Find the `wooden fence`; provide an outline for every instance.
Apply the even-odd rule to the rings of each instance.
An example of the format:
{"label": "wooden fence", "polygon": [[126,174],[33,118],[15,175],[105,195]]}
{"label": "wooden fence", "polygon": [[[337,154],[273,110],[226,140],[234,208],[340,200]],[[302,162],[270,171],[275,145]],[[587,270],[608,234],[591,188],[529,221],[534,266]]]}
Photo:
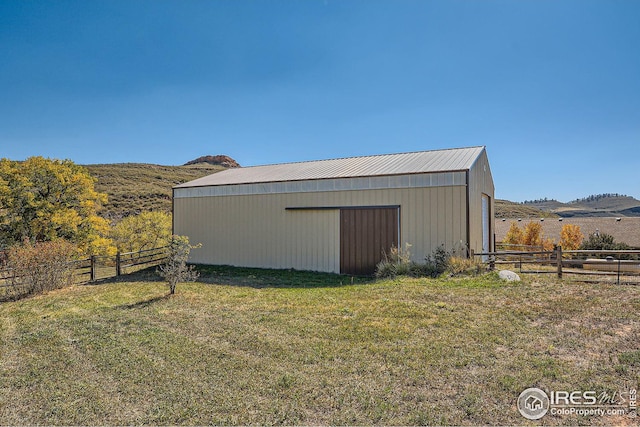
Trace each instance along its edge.
{"label": "wooden fence", "polygon": [[[71,262],[73,273],[73,281],[77,284],[84,284],[128,274],[147,268],[160,265],[167,257],[168,251],[168,247],[162,247],[137,252],[119,253],[114,256],[93,256],[83,259]],[[6,289],[15,286],[15,281],[16,277],[12,271],[7,269],[0,269],[0,301]]]}
{"label": "wooden fence", "polygon": [[166,259],[168,247],[163,247],[135,252],[119,253],[114,256],[92,256],[88,258],[74,262],[76,283],[88,283],[132,273],[149,267],[156,266]]}
{"label": "wooden fence", "polygon": [[553,251],[538,250],[500,251],[474,254],[474,256],[480,256],[488,265],[490,269],[494,269],[498,266],[503,265],[513,266],[513,269],[525,274],[531,273],[536,274],[555,274],[559,279],[566,275],[582,276],[581,281],[592,282],[612,281],[612,278],[617,284],[624,283],[640,284],[640,250],[574,250],[564,251],[558,245]]}

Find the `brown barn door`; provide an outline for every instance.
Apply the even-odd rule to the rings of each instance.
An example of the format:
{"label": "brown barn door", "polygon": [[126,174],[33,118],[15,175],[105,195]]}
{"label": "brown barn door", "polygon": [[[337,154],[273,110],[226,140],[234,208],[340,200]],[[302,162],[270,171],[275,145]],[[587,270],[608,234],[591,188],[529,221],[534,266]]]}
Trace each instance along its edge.
{"label": "brown barn door", "polygon": [[372,208],[344,208],[340,210],[340,270],[341,274],[364,275],[374,275],[376,265],[382,260],[384,251],[388,252],[391,247],[398,245],[399,222],[399,207],[387,207],[381,208],[376,207]]}

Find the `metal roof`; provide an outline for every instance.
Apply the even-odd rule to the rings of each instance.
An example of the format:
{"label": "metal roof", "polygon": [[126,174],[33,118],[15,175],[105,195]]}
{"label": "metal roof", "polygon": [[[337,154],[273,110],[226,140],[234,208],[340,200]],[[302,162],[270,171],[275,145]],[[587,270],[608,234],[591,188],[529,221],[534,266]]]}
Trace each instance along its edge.
{"label": "metal roof", "polygon": [[338,178],[365,177],[436,172],[461,171],[470,169],[485,148],[484,146],[437,150],[346,158],[246,167],[229,169],[179,185],[173,188],[182,188],[275,182],[311,180]]}

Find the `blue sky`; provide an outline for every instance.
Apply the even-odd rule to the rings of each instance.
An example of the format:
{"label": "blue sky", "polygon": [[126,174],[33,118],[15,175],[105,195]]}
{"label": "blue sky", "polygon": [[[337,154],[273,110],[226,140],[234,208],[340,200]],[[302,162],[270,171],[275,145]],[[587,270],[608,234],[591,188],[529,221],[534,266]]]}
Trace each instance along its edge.
{"label": "blue sky", "polygon": [[205,154],[228,154],[243,165],[251,165],[468,146],[487,145],[498,197],[516,201],[545,197],[566,201],[591,194],[617,192],[640,197],[640,0],[437,1],[381,0],[199,1],[187,0],[31,1],[3,0],[0,4],[0,157],[20,160],[34,155],[70,159],[80,164],[130,162],[178,165]]}

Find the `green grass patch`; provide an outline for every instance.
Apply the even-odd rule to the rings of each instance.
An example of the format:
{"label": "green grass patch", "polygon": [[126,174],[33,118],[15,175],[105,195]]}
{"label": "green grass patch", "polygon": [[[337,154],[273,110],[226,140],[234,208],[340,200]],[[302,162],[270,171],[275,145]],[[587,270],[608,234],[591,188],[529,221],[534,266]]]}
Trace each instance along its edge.
{"label": "green grass patch", "polygon": [[620,362],[620,363],[632,366],[636,366],[636,367],[640,366],[640,350],[636,350],[634,351],[630,351],[621,353],[618,358]]}
{"label": "green grass patch", "polygon": [[[566,282],[527,282],[507,285],[491,274],[470,279],[399,279],[376,281],[316,273],[220,267],[200,267],[201,282],[178,285],[176,296],[168,297],[166,286],[141,274],[132,280],[64,289],[20,301],[0,304],[0,425],[261,424],[345,424],[426,425],[527,424],[514,406],[519,394],[524,388],[617,390],[638,384],[640,369],[638,350],[640,291],[637,287],[580,285]],[[543,424],[618,424],[616,419],[556,417],[547,415]]]}
{"label": "green grass patch", "polygon": [[371,279],[364,277],[353,277],[330,273],[324,273],[286,269],[265,269],[227,266],[220,266],[198,265],[197,269],[201,277],[201,281],[209,283],[235,285],[259,288],[268,287],[293,287],[298,288],[343,286],[347,284],[359,284],[370,283]]}

